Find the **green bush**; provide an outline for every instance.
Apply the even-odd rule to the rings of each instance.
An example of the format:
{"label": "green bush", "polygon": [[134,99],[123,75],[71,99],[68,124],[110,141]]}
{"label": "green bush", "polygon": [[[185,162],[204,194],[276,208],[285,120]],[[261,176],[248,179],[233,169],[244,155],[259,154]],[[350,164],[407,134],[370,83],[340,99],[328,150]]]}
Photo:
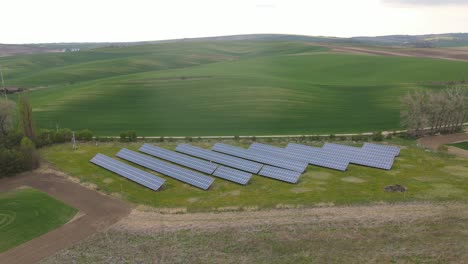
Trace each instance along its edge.
{"label": "green bush", "polygon": [[130,131],[124,131],[120,133],[120,141],[125,142],[135,142],[137,138],[136,132],[132,130],[128,130]]}
{"label": "green bush", "polygon": [[21,141],[24,136],[23,133],[22,133],[18,131],[12,131],[5,135],[0,137],[0,147],[10,149],[16,146],[19,146]]}
{"label": "green bush", "polygon": [[72,142],[71,141],[72,137],[73,137],[73,133],[70,129],[66,128],[62,128],[64,129],[60,129],[54,134],[54,138],[53,142],[56,143]]}
{"label": "green bush", "polygon": [[36,140],[36,145],[39,149],[40,148],[44,146],[50,145],[52,144],[54,139],[55,139],[55,131],[46,129],[41,129],[38,134]]}
{"label": "green bush", "polygon": [[373,132],[372,140],[375,141],[382,141],[384,140],[384,136],[383,136],[382,132],[375,132],[374,134]]}
{"label": "green bush", "polygon": [[[11,135],[7,135],[9,139],[8,148],[4,145],[0,147],[0,177],[8,176],[14,174],[33,169],[38,168],[40,159],[36,151],[34,143],[28,138],[23,136],[23,138],[17,141],[18,133],[12,133]],[[15,145],[12,144],[14,141]]]}
{"label": "green bush", "polygon": [[77,132],[76,137],[76,139],[86,141],[91,141],[93,138],[93,134],[91,130],[85,129],[86,130],[81,130]]}
{"label": "green bush", "polygon": [[27,137],[23,137],[20,144],[20,150],[23,156],[23,166],[24,170],[30,170],[38,168],[40,164],[40,160],[38,155],[36,151],[35,144]]}
{"label": "green bush", "polygon": [[309,140],[312,141],[321,141],[321,140],[320,136],[309,136]]}
{"label": "green bush", "polygon": [[25,170],[24,162],[24,158],[21,152],[15,149],[12,149],[0,148],[0,168],[2,168],[0,171],[0,177],[8,176],[17,173],[21,172]]}
{"label": "green bush", "polygon": [[329,137],[330,140],[335,140],[336,139],[336,135],[334,134],[330,134]]}

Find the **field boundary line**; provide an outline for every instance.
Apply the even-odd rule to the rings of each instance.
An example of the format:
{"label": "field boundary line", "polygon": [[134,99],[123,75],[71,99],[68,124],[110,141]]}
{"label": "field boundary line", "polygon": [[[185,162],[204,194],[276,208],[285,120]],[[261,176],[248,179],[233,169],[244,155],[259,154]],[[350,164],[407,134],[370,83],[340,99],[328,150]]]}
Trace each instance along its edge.
{"label": "field boundary line", "polygon": [[[185,139],[189,138],[198,139],[234,139],[238,138],[240,139],[263,138],[293,138],[316,137],[327,138],[332,136],[341,137],[364,136],[370,136],[375,135],[375,132],[366,132],[362,133],[355,133],[333,134],[315,134],[293,135],[259,135],[225,136],[137,136],[137,139],[158,139],[162,138],[167,139]],[[390,134],[395,135],[405,133],[409,130],[397,130],[393,131],[382,131],[382,135],[386,136]],[[119,139],[119,136],[94,136],[93,139],[106,138]],[[428,127],[423,130],[429,130],[432,128]],[[464,123],[463,126],[468,126],[468,123]]]}

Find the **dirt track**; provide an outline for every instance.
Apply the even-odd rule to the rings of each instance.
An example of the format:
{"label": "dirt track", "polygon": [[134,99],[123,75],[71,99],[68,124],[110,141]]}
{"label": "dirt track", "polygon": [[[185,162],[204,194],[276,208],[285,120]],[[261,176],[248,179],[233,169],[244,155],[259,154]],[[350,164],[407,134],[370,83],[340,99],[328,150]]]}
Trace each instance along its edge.
{"label": "dirt track", "polygon": [[[468,133],[461,133],[459,134],[448,135],[438,136],[429,136],[422,138],[418,140],[418,143],[424,146],[433,150],[438,150],[439,146],[458,142],[463,141],[468,141]],[[466,158],[468,158],[468,151],[459,148],[453,147],[448,147],[448,153],[451,154]]]}
{"label": "dirt track", "polygon": [[0,263],[11,264],[15,264],[36,263],[40,260],[48,256],[52,255],[59,250],[66,248],[87,237],[110,226],[129,214],[131,209],[129,205],[120,201],[103,195],[95,191],[86,188],[63,177],[52,173],[32,172],[0,180],[0,192],[2,192],[24,186],[29,186],[40,190],[78,209],[81,215],[65,225],[8,251],[0,254]]}
{"label": "dirt track", "polygon": [[359,54],[361,54],[391,56],[414,57],[421,57],[442,59],[464,61],[468,61],[468,51],[462,49],[422,48],[383,48],[361,47],[353,47],[331,46],[327,46],[333,50],[331,51],[337,52]]}

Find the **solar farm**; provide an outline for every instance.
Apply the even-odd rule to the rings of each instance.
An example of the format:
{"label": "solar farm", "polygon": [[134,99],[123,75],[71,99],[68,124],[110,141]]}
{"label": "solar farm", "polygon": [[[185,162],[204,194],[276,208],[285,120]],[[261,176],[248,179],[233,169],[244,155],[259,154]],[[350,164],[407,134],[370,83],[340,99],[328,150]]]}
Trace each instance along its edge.
{"label": "solar farm", "polygon": [[[300,180],[301,175],[308,169],[312,169],[316,166],[341,171],[346,171],[349,164],[359,165],[382,170],[391,170],[396,156],[400,156],[400,149],[394,146],[365,143],[361,148],[331,143],[325,143],[321,148],[291,143],[284,148],[258,143],[252,143],[248,149],[217,142],[210,150],[183,143],[178,145],[174,151],[169,150],[149,144],[145,144],[136,152],[123,147],[115,156],[121,159],[140,166],[203,190],[208,190],[216,178],[233,182],[242,185],[247,185],[254,174],[289,184],[297,184]],[[90,162],[150,189],[156,191],[161,189],[165,183],[164,179],[111,157],[98,153]]]}

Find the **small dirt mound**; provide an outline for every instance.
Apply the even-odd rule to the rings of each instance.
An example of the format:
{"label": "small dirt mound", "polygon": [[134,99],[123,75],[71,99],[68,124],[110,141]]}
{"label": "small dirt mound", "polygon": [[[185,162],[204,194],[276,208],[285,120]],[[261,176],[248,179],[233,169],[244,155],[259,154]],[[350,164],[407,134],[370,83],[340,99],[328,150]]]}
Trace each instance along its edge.
{"label": "small dirt mound", "polygon": [[406,192],[407,190],[407,188],[401,185],[397,184],[398,185],[393,185],[385,187],[384,190],[387,192]]}

